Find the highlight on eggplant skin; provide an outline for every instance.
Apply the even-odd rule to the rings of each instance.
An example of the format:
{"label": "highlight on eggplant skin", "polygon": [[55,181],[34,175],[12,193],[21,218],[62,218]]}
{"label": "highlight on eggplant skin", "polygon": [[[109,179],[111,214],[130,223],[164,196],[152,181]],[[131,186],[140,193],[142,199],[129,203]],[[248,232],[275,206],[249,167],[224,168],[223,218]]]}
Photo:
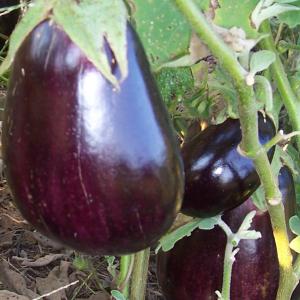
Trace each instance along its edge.
{"label": "highlight on eggplant skin", "polygon": [[[238,146],[242,138],[239,119],[228,119],[221,124],[208,126],[204,131],[200,132],[186,143],[184,143],[181,151],[184,164],[185,176],[185,189],[182,210],[184,214],[196,217],[210,217],[232,209],[247,200],[260,184],[260,181],[252,160],[241,155],[238,151]],[[269,117],[264,118],[260,112],[258,116],[259,137],[261,144],[264,144],[272,138],[276,132],[275,127],[272,121]],[[271,161],[275,149],[274,147],[268,151],[268,156]]]}
{"label": "highlight on eggplant skin", "polygon": [[[23,215],[36,229],[70,247],[91,254],[119,255],[138,251],[155,244],[164,233],[168,230],[180,209],[183,191],[183,167],[178,146],[164,106],[141,44],[135,32],[128,22],[127,29],[128,59],[129,75],[121,84],[120,91],[116,91],[86,57],[82,52],[57,25],[46,20],[39,24],[24,41],[17,53],[12,69],[8,92],[8,99],[5,111],[2,140],[5,169],[14,200]],[[111,59],[111,71],[117,76],[121,75],[115,60]],[[107,56],[113,57],[109,47],[106,47]]]}
{"label": "highlight on eggplant skin", "polygon": [[[226,243],[226,235],[219,226],[211,230],[194,230],[190,237],[185,237],[175,244],[174,248],[167,252],[159,251],[157,258],[157,269],[158,281],[166,300],[209,300],[216,299],[215,290],[222,290],[222,281],[224,254]],[[237,231],[247,213],[256,209],[256,214],[251,225],[251,229],[261,232],[262,238],[255,240],[243,240],[238,244],[239,251],[235,257],[236,259],[233,265],[230,300],[275,300],[278,287],[279,269],[276,247],[269,215],[267,211],[259,211],[250,198],[238,207],[225,213],[223,218],[233,232]],[[296,198],[292,176],[290,170],[286,167],[282,167],[278,176],[286,214],[286,221],[295,214],[295,206]],[[300,300],[300,285],[294,292],[291,300]]]}

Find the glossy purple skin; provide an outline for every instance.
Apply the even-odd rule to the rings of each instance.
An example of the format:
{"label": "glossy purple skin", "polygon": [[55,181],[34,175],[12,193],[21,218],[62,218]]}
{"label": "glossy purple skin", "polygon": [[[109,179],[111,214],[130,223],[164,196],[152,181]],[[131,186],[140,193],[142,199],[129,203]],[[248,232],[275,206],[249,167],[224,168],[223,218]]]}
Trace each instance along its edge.
{"label": "glossy purple skin", "polygon": [[[252,161],[238,153],[237,148],[241,140],[241,132],[239,120],[227,119],[224,123],[210,126],[183,145],[182,150],[182,155],[184,163],[185,175],[185,189],[184,198],[182,206],[182,212],[188,215],[198,217],[210,217],[234,208],[247,200],[258,187],[260,182]],[[275,128],[273,122],[268,118],[264,119],[260,112],[258,116],[259,134],[260,141],[263,145],[275,135]],[[274,148],[268,152],[269,158],[273,157]]]}
{"label": "glossy purple skin", "polygon": [[[159,252],[158,257],[157,269],[159,282],[166,300],[216,300],[215,290],[222,290],[222,280],[224,253],[227,238],[221,228],[217,227],[211,231],[199,230],[193,232],[191,236],[187,237],[176,243],[174,248],[168,252]],[[275,300],[278,284],[279,270],[275,243],[269,216],[267,212],[259,212],[250,199],[224,215],[224,220],[233,231],[237,231],[246,214],[252,210],[256,210],[257,214],[254,218],[251,228],[261,232],[263,238],[256,240],[242,240],[239,245],[240,250],[236,256],[236,260],[233,267],[231,290],[231,300]],[[294,187],[290,171],[285,166],[280,173],[279,178],[285,209],[289,214],[288,218],[295,214],[294,206],[295,198]],[[293,295],[292,300],[299,299],[300,294],[298,289]]]}
{"label": "glossy purple skin", "polygon": [[[226,236],[222,230],[218,227],[210,231],[198,230],[192,233],[191,237],[183,239],[177,243],[173,249],[166,253],[160,253],[158,257],[158,278],[164,294],[167,300],[216,300],[215,290],[222,290],[222,278],[224,254],[226,242]],[[276,248],[272,233],[269,217],[265,212],[255,217],[252,228],[261,232],[263,238],[256,241],[250,240],[241,241],[239,245],[240,250],[237,255],[233,268],[233,272],[231,288],[231,300],[275,300],[278,283],[278,263],[276,253]],[[255,208],[250,199],[240,206],[226,214],[225,220],[232,230],[237,230],[245,215]]]}
{"label": "glossy purple skin", "polygon": [[[8,182],[17,206],[28,221],[41,232],[77,250],[94,254],[117,255],[139,251],[154,244],[168,230],[180,208],[183,189],[183,170],[179,152],[167,114],[150,71],[144,51],[135,32],[128,23],[127,30],[129,76],[122,82],[120,92],[116,91],[95,68],[59,27],[46,21],[38,25],[22,45],[17,54],[12,69],[3,129],[3,153]],[[113,72],[119,76],[119,69],[114,60],[110,60]],[[106,47],[107,54],[111,56],[110,50]]]}

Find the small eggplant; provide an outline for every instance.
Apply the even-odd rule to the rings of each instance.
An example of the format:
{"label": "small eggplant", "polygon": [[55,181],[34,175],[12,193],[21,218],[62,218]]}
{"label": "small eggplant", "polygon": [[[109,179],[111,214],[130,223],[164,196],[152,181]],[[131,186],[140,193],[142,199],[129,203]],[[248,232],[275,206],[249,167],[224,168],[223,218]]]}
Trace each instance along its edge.
{"label": "small eggplant", "polygon": [[[36,229],[68,246],[83,252],[94,254],[117,255],[135,252],[155,244],[158,240],[171,226],[180,208],[183,191],[183,168],[179,148],[159,92],[151,73],[145,53],[137,35],[129,23],[127,25],[127,50],[129,74],[120,84],[119,92],[112,86],[59,26],[46,19],[32,31],[22,44],[17,53],[12,67],[4,118],[3,131],[3,152],[5,169],[14,200],[23,215]],[[108,44],[105,51],[110,59],[112,72],[120,78],[119,67]]]}
{"label": "small eggplant", "polygon": [[[215,291],[222,288],[223,265],[226,237],[221,228],[217,227],[212,230],[195,230],[190,237],[186,237],[175,244],[174,248],[167,252],[159,252],[157,262],[158,281],[167,300],[211,300],[216,299]],[[233,266],[231,288],[231,300],[275,300],[278,286],[279,274],[278,262],[275,242],[268,212],[259,212],[250,199],[238,207],[224,214],[224,220],[235,233],[246,215],[254,209],[257,213],[252,222],[251,229],[261,232],[262,238],[255,240],[243,240],[238,244],[239,251]],[[284,204],[288,218],[295,214],[294,205],[296,201],[293,180],[289,170],[285,166],[278,175]],[[297,290],[292,297],[299,295]]]}
{"label": "small eggplant", "polygon": [[[252,160],[243,156],[239,153],[237,148],[242,138],[239,120],[227,119],[224,123],[210,126],[183,145],[182,150],[182,154],[185,172],[185,189],[184,198],[182,206],[182,212],[188,215],[198,217],[210,217],[231,209],[239,205],[248,199],[254,191],[258,188],[260,181]],[[275,127],[272,121],[268,117],[264,118],[260,112],[258,115],[259,139],[263,145],[275,135]],[[268,153],[269,159],[271,159],[274,153],[274,147]]]}

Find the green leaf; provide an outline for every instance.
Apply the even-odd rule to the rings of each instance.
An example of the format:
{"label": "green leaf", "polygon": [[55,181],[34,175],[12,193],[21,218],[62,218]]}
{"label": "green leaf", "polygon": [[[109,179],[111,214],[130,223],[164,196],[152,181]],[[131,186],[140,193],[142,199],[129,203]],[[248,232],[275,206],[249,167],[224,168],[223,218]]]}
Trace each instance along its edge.
{"label": "green leaf", "polygon": [[265,109],[267,113],[271,113],[273,110],[273,90],[270,82],[265,76],[257,75],[255,77],[255,93],[257,101],[257,104],[261,106],[257,107],[257,108],[261,109],[265,107]]}
{"label": "green leaf", "polygon": [[278,3],[285,4],[297,2],[299,0],[278,0],[274,2]]}
{"label": "green leaf", "polygon": [[299,0],[278,0],[274,2],[278,3],[285,4],[297,2]]}
{"label": "green leaf", "polygon": [[172,232],[167,234],[160,239],[159,244],[159,246],[154,250],[157,254],[161,247],[163,249],[162,250],[166,252],[173,248],[176,242],[180,240],[186,236],[190,236],[193,231],[198,228],[204,230],[209,230],[213,229],[215,225],[217,225],[220,219],[220,215],[215,217],[210,218],[198,219],[198,218],[178,228]]}
{"label": "green leaf", "polygon": [[266,203],[265,201],[265,197],[264,188],[263,190],[262,186],[258,186],[260,187],[252,194],[252,198],[253,202],[257,208],[261,211],[266,211],[267,209]]}
{"label": "green leaf", "polygon": [[249,212],[244,219],[238,230],[238,234],[239,233],[246,231],[250,228],[254,217],[255,217],[256,213],[256,211],[252,210],[254,211]]}
{"label": "green leaf", "polygon": [[117,264],[115,262],[115,256],[105,256],[105,259],[108,265],[107,268],[107,270],[114,279],[116,275]]}
{"label": "green leaf", "polygon": [[271,51],[267,50],[262,50],[260,51],[255,52],[251,55],[250,64],[250,70],[247,76],[246,80],[248,85],[253,85],[255,81],[254,77],[256,73],[260,72],[266,69],[275,61],[276,57],[275,53]]}
{"label": "green leaf", "polygon": [[112,73],[109,62],[104,47],[105,40],[108,43],[117,61],[121,71],[122,79],[126,78],[128,71],[127,60],[126,41],[127,11],[124,2],[120,0],[103,1],[83,0],[78,3],[71,0],[58,0],[53,10],[53,20],[61,26],[75,44],[84,52],[87,57],[103,75],[108,80],[117,87],[119,82]]}
{"label": "green leaf", "polygon": [[7,56],[3,62],[0,66],[0,76],[9,68],[13,61],[15,55],[22,43],[34,28],[37,24],[46,19],[49,13],[53,7],[55,0],[43,1],[45,0],[37,0],[30,7],[27,12],[17,25],[10,38],[9,50]]}
{"label": "green leaf", "polygon": [[295,252],[300,253],[300,236],[297,236],[297,237],[293,239],[290,243],[290,248],[295,251]]}
{"label": "green leaf", "polygon": [[[172,0],[163,0],[159,1],[147,0],[134,0],[135,10],[133,17],[136,24],[136,29],[140,37],[146,51],[150,63],[153,69],[155,70],[159,69],[161,65],[165,64],[188,53],[188,48],[191,35],[191,28],[179,11]],[[207,10],[210,2],[209,0],[197,0],[196,2],[200,7],[202,9]]]}
{"label": "green leaf", "polygon": [[113,290],[112,289],[111,294],[114,298],[116,300],[126,300],[125,296],[119,291],[117,290]]}
{"label": "green leaf", "polygon": [[263,1],[260,1],[257,6],[254,10],[251,17],[253,23],[257,29],[258,29],[260,25],[263,21],[275,16],[278,16],[284,12],[297,11],[299,10],[299,8],[293,5],[276,3],[266,7],[264,6]]}
{"label": "green leaf", "polygon": [[[290,12],[283,13],[278,17],[280,21],[285,23],[291,28],[293,28],[300,24],[300,13],[297,11],[288,11]],[[293,1],[293,5],[300,7],[300,1],[298,0],[297,1]]]}
{"label": "green leaf", "polygon": [[276,57],[275,53],[271,51],[267,50],[262,50],[253,53],[250,60],[250,72],[255,74],[266,69],[275,61]]}
{"label": "green leaf", "polygon": [[247,231],[243,231],[240,233],[238,235],[240,239],[255,240],[261,238],[262,236],[260,232],[253,230],[245,230]]}
{"label": "green leaf", "polygon": [[230,29],[228,28],[236,27],[241,28],[245,31],[248,38],[257,38],[259,34],[253,27],[251,23],[251,15],[253,10],[257,4],[259,0],[244,0],[241,6],[241,0],[218,0],[218,7],[215,12],[215,16],[214,21],[215,24]]}
{"label": "green leaf", "polygon": [[289,225],[292,232],[297,235],[300,235],[300,218],[298,216],[294,216],[289,219]]}
{"label": "green leaf", "polygon": [[81,255],[76,255],[73,261],[73,264],[75,268],[81,271],[91,270],[90,269],[90,261],[85,257]]}

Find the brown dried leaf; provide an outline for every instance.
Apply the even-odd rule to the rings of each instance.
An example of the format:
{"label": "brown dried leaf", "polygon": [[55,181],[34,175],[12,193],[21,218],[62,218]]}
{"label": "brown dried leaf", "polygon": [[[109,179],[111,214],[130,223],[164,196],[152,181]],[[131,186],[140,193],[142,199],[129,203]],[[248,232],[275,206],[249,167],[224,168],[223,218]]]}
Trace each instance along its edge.
{"label": "brown dried leaf", "polygon": [[[36,285],[38,292],[42,295],[49,293],[69,284],[68,271],[70,266],[70,262],[62,261],[61,262],[60,266],[53,268],[46,278],[36,278]],[[66,291],[67,290],[61,290],[47,297],[48,300],[67,300]]]}
{"label": "brown dried leaf", "polygon": [[5,300],[30,300],[30,298],[23,296],[17,294],[6,290],[2,290],[1,292],[0,290],[0,299]]}
{"label": "brown dried leaf", "polygon": [[54,249],[55,250],[60,250],[64,249],[64,246],[57,242],[53,240],[52,240],[38,232],[32,232],[33,237],[43,246],[46,247],[50,247]]}
{"label": "brown dried leaf", "polygon": [[0,280],[5,287],[9,290],[13,291],[19,294],[24,296],[28,296],[31,299],[35,298],[38,295],[32,291],[27,288],[27,285],[24,277],[19,273],[10,269],[8,262],[5,261],[5,260],[1,260],[3,261],[0,261],[0,271],[1,269],[0,276]]}
{"label": "brown dried leaf", "polygon": [[23,258],[14,256],[12,259],[20,261],[22,261],[22,266],[33,267],[40,267],[45,266],[49,264],[58,259],[66,258],[64,254],[49,254],[45,256],[37,259],[38,260],[33,261],[32,259]]}
{"label": "brown dried leaf", "polygon": [[5,248],[11,246],[13,243],[14,232],[12,231],[6,231],[2,230],[4,231],[0,231],[0,242],[1,248]]}

